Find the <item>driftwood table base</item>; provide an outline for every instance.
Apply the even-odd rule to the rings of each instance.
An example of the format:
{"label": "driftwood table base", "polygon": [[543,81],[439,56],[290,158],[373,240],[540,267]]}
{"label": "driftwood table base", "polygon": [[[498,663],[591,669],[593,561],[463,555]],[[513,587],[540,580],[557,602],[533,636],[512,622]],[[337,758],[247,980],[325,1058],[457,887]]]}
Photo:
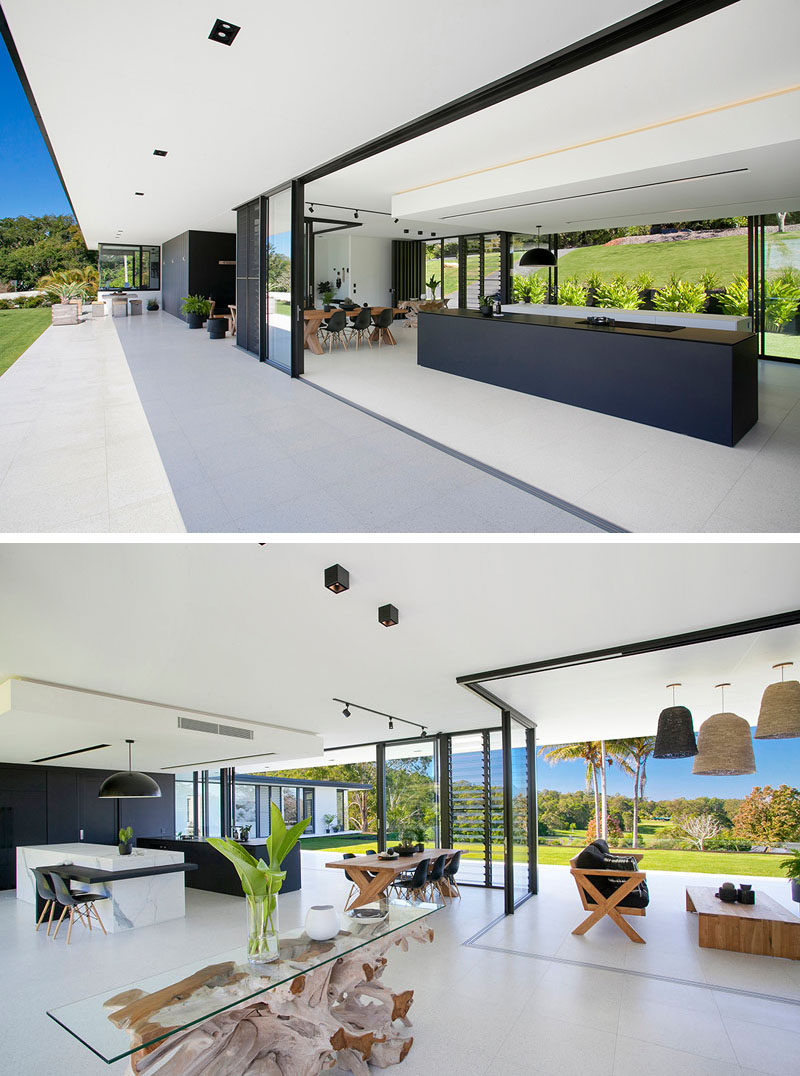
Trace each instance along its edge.
{"label": "driftwood table base", "polygon": [[[423,924],[382,938],[260,995],[257,999],[225,1011],[131,1056],[133,1076],[305,1076],[312,1076],[337,1066],[357,1076],[368,1076],[371,1065],[382,1069],[403,1061],[411,1048],[414,1038],[404,1032],[411,1025],[407,1015],[413,999],[413,990],[394,993],[380,981],[387,963],[386,953],[396,944],[406,951],[409,938],[422,943],[433,941],[433,930]],[[105,1004],[117,1010],[109,1018],[128,1029],[137,1042],[152,1036],[155,1021],[166,1029],[191,1018],[192,992],[214,988],[213,967],[201,984],[172,992],[173,1004],[154,1010],[150,995],[131,990]]]}

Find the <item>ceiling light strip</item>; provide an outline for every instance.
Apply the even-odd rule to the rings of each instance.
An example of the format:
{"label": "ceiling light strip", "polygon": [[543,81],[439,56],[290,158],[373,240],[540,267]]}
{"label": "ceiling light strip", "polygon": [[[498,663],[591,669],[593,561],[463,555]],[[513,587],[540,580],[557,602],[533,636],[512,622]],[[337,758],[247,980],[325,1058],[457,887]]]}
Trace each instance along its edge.
{"label": "ceiling light strip", "polygon": [[31,760],[31,764],[36,763],[41,763],[57,759],[68,757],[94,751],[112,746],[104,743],[60,753]]}
{"label": "ceiling light strip", "polygon": [[354,708],[379,716],[386,718],[391,722],[397,721],[420,729],[425,736],[427,726],[417,722],[402,718],[358,704],[338,698],[334,698],[331,700],[342,704],[347,708]]}
{"label": "ceiling light strip", "polygon": [[198,769],[221,763],[242,761],[248,759],[259,759],[273,756],[277,753],[273,751],[263,751],[255,754],[247,755],[241,755],[202,761],[195,761],[182,764],[175,764],[161,767],[161,771],[184,770],[191,770]]}
{"label": "ceiling light strip", "polygon": [[395,196],[407,194],[478,175],[490,173],[522,164],[555,156],[575,150],[609,142],[636,134],[659,129],[711,115],[727,111],[794,93],[800,90],[800,82],[787,87],[675,117],[561,147],[454,175],[395,192]]}
{"label": "ceiling light strip", "polygon": [[506,205],[442,215],[440,219],[451,219],[459,217],[470,217],[486,213],[498,213],[503,211],[581,199],[667,185],[682,183],[751,171],[747,166],[726,170],[658,181],[649,182],[628,186],[581,193],[536,201]]}

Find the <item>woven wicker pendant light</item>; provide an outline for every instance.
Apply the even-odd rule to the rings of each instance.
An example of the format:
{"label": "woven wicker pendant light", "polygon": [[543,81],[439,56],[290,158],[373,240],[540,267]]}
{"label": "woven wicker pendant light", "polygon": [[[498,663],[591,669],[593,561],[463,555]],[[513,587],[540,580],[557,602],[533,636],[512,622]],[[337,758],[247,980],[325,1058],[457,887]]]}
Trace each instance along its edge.
{"label": "woven wicker pendant light", "polygon": [[800,737],[800,683],[796,680],[784,681],[784,668],[792,666],[793,662],[782,662],[772,667],[781,669],[781,681],[769,685],[764,691],[756,730],[754,736],[761,739],[779,739]]}
{"label": "woven wicker pendant light", "polygon": [[693,764],[692,774],[722,776],[750,774],[755,772],[755,762],[750,727],[745,719],[733,713],[724,711],[724,687],[731,685],[725,683],[714,686],[722,689],[722,712],[710,716],[700,727],[698,735],[698,751]]}
{"label": "woven wicker pendant light", "polygon": [[659,719],[653,757],[658,759],[683,758],[696,755],[697,751],[691,713],[687,707],[675,705],[675,687],[681,687],[680,683],[667,684],[667,689],[672,689],[672,706],[662,709]]}

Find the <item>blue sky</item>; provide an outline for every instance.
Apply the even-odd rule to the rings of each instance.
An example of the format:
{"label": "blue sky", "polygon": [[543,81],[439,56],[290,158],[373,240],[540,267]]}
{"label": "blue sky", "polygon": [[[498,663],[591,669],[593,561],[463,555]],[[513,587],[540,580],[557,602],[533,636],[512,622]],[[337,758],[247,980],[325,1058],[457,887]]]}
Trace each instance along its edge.
{"label": "blue sky", "polygon": [[[699,796],[714,796],[722,798],[743,798],[756,786],[788,784],[797,787],[800,782],[800,739],[782,740],[753,740],[757,773],[748,776],[728,777],[708,777],[691,775],[692,759],[660,760],[648,759],[646,794],[649,799],[693,798]],[[584,788],[585,767],[580,763],[561,763],[551,766],[542,758],[537,758],[537,782],[539,787],[566,792]],[[632,779],[612,766],[609,771],[608,784],[609,793],[632,794]]]}
{"label": "blue sky", "polygon": [[0,166],[0,218],[23,215],[32,216],[47,214],[71,214],[71,209],[4,43],[0,40]]}

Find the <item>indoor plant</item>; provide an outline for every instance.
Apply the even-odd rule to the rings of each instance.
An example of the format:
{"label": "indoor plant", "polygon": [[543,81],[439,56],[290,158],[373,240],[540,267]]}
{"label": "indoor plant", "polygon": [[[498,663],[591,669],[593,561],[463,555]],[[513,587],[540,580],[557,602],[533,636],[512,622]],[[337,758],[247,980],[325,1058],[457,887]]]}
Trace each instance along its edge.
{"label": "indoor plant", "polygon": [[432,274],[429,280],[426,281],[426,286],[430,289],[431,293],[431,297],[434,301],[436,298],[436,290],[441,282]]}
{"label": "indoor plant", "polygon": [[276,804],[271,803],[271,832],[266,842],[269,858],[269,865],[262,859],[257,860],[238,843],[230,838],[206,838],[208,843],[232,862],[239,875],[246,901],[248,926],[248,962],[256,964],[266,963],[279,959],[278,914],[277,895],[287,874],[280,869],[282,862],[312,820],[309,816],[288,829]]}
{"label": "indoor plant", "polygon": [[155,298],[152,298],[147,301],[147,311],[155,311],[159,309],[159,304]]}
{"label": "indoor plant", "polygon": [[132,847],[133,829],[129,825],[128,827],[120,828],[118,836],[119,836],[119,851],[120,855],[131,855]]}
{"label": "indoor plant", "polygon": [[190,295],[181,299],[181,312],[187,315],[188,327],[191,329],[197,329],[202,328],[203,321],[207,319],[211,309],[211,302],[199,295]]}
{"label": "indoor plant", "polygon": [[491,317],[493,313],[493,308],[491,299],[487,296],[482,295],[478,297],[479,308],[482,315],[486,317]]}
{"label": "indoor plant", "polygon": [[781,862],[780,866],[786,870],[787,876],[791,883],[791,887],[792,899],[800,903],[800,850],[796,850],[792,852],[791,857]]}

